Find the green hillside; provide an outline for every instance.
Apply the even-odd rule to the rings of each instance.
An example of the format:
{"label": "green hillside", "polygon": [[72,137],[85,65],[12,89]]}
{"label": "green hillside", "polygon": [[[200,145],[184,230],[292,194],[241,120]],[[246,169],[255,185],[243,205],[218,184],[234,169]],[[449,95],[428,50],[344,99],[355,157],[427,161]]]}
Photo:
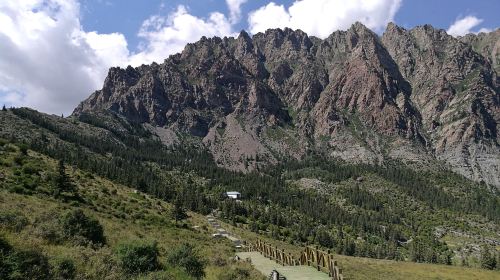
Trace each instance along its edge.
{"label": "green hillside", "polygon": [[[205,226],[193,230],[194,224],[190,220],[198,214],[190,213],[190,219],[177,223],[170,218],[171,205],[163,201],[84,171],[70,167],[66,170],[70,181],[76,188],[75,193],[64,192],[58,197],[53,196],[58,178],[58,168],[57,161],[32,151],[26,151],[3,140],[0,144],[0,265],[0,279],[195,279],[191,275],[196,268],[186,259],[187,264],[173,264],[168,260],[186,244],[192,245],[197,261],[201,262],[207,279],[262,279],[262,276],[248,265],[231,261],[234,251],[231,244],[224,240],[213,240]],[[141,267],[134,263],[127,265],[124,249],[137,247],[145,250],[149,247],[143,245],[158,247],[157,267],[136,273],[134,268]],[[92,232],[91,235],[79,235],[73,231],[68,233],[68,226],[77,223],[83,232]],[[88,236],[96,236],[99,226],[102,226],[104,238],[103,245]],[[74,214],[81,210],[86,218],[97,221],[97,225],[85,226],[84,218]],[[132,255],[134,260],[140,259],[142,250],[137,250],[137,255]]]}
{"label": "green hillside", "polygon": [[[36,228],[45,224],[44,217],[57,217],[58,222],[70,210],[80,208],[103,225],[106,243],[96,251],[106,250],[116,258],[122,242],[141,240],[149,243],[158,242],[160,267],[167,271],[154,273],[182,273],[183,269],[168,262],[169,252],[176,249],[180,240],[193,244],[206,263],[207,278],[218,279],[217,273],[241,273],[253,275],[254,270],[226,269],[238,265],[225,262],[233,253],[229,244],[222,242],[212,249],[208,231],[200,233],[190,227],[203,224],[201,216],[218,209],[219,218],[231,225],[243,237],[254,238],[258,236],[281,242],[297,249],[305,245],[316,245],[333,250],[347,261],[346,274],[361,279],[373,272],[366,267],[355,269],[356,263],[373,262],[375,268],[397,276],[396,265],[422,271],[422,277],[439,278],[439,274],[426,274],[430,267],[414,263],[440,263],[443,270],[459,272],[464,267],[496,269],[500,236],[500,197],[497,190],[468,180],[449,171],[438,162],[432,162],[425,168],[417,168],[398,162],[390,162],[383,166],[351,165],[312,152],[300,161],[283,158],[280,164],[246,174],[219,168],[200,143],[198,138],[179,135],[181,142],[173,146],[166,146],[147,128],[110,113],[64,118],[42,114],[29,109],[14,109],[0,112],[0,136],[10,143],[2,146],[3,195],[7,211],[25,211],[17,203],[35,206],[23,213],[27,221],[19,232],[3,228],[5,239],[15,248],[26,245],[22,240],[33,239],[38,246],[80,254],[81,247],[68,246],[73,241],[62,239],[62,243],[50,244],[38,237]],[[57,183],[58,160],[64,160],[71,179],[78,188],[77,194],[64,190],[58,195],[52,190]],[[170,219],[171,204],[193,211],[185,229]],[[241,203],[221,196],[226,191],[239,191],[244,196]],[[211,256],[223,255],[225,266],[219,267],[219,259],[211,260]],[[472,270],[494,276],[486,270]]]}

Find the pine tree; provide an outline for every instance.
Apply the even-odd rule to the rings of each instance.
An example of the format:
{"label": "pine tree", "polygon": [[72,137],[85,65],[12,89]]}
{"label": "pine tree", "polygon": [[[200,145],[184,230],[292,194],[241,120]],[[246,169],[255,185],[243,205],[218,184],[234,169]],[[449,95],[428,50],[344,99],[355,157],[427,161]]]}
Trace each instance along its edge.
{"label": "pine tree", "polygon": [[3,104],[2,111],[7,111],[5,104],[4,106]]}
{"label": "pine tree", "polygon": [[188,216],[183,206],[180,196],[178,196],[174,202],[174,206],[172,210],[171,215],[172,219],[174,219],[176,223],[183,220],[187,218]]}
{"label": "pine tree", "polygon": [[54,191],[55,196],[57,196],[61,195],[63,193],[68,193],[72,195],[74,195],[75,189],[75,187],[69,176],[67,175],[65,165],[63,160],[60,160],[58,166],[58,173],[56,179],[55,193]]}

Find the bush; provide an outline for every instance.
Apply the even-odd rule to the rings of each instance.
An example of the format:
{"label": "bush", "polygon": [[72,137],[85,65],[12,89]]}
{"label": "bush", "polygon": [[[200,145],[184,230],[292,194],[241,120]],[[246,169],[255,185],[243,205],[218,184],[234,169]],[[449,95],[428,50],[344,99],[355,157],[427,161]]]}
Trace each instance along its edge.
{"label": "bush", "polygon": [[4,212],[0,212],[0,225],[3,227],[8,229],[12,231],[19,232],[25,227],[28,225],[28,221],[26,217],[23,215],[19,213]]}
{"label": "bush", "polygon": [[58,220],[59,213],[55,211],[48,211],[50,212],[43,213],[36,217],[34,224],[34,229],[33,234],[38,237],[42,238],[47,241],[51,244],[61,244],[64,240],[62,233],[61,223],[59,219]]}
{"label": "bush", "polygon": [[55,262],[53,266],[53,273],[54,279],[66,280],[73,279],[75,278],[76,274],[76,268],[74,264],[73,260],[65,258],[60,258],[55,260]]}
{"label": "bush", "polygon": [[24,156],[20,155],[14,157],[14,161],[17,165],[22,166],[24,162]]}
{"label": "bush", "polygon": [[78,248],[79,253],[82,259],[86,261],[82,264],[81,275],[78,276],[78,279],[129,279],[123,273],[114,253],[108,246],[104,246],[96,250],[89,247],[82,247]]}
{"label": "bush", "polygon": [[7,190],[12,193],[23,194],[27,194],[28,192],[28,190],[27,190],[21,186],[17,185],[13,185]]}
{"label": "bush", "polygon": [[219,279],[222,280],[241,280],[248,279],[250,276],[250,272],[248,269],[244,268],[237,267],[232,269],[231,269],[228,271],[226,271],[220,275],[219,274]]}
{"label": "bush", "polygon": [[69,240],[73,240],[79,243],[84,243],[87,241],[97,245],[101,245],[105,244],[105,238],[103,228],[100,224],[99,221],[91,217],[86,216],[82,210],[78,209],[77,210],[73,210],[65,214],[61,219],[62,232],[64,237]]}
{"label": "bush", "polygon": [[8,279],[6,278],[10,275],[11,269],[12,271],[9,261],[8,263],[8,258],[12,251],[12,248],[4,238],[0,236],[0,279]]}
{"label": "bush", "polygon": [[196,254],[193,249],[193,246],[189,244],[184,244],[179,247],[170,253],[167,259],[168,263],[174,266],[178,266],[185,270],[190,276],[200,279],[205,276],[204,267],[205,269],[205,264]]}
{"label": "bush", "polygon": [[21,154],[23,155],[27,155],[28,153],[28,146],[25,144],[20,144],[19,146]]}
{"label": "bush", "polygon": [[31,175],[39,173],[41,171],[42,171],[41,167],[31,162],[29,162],[22,167],[22,171],[24,174]]}
{"label": "bush", "polygon": [[132,241],[130,242],[123,243],[117,246],[116,253],[122,267],[127,273],[133,274],[153,271],[159,268],[158,257],[159,253],[156,242],[150,242]]}
{"label": "bush", "polygon": [[0,139],[0,147],[2,147],[9,143],[10,142],[5,139],[1,138]]}
{"label": "bush", "polygon": [[496,257],[495,253],[491,253],[489,249],[486,245],[484,245],[481,251],[481,257],[480,261],[481,265],[482,268],[491,270],[495,269],[497,265],[496,261]]}
{"label": "bush", "polygon": [[8,273],[7,277],[2,279],[9,279],[16,280],[27,279],[40,280],[51,279],[50,265],[46,256],[38,250],[23,250],[21,251],[13,251],[8,255],[4,258],[3,264],[7,269]]}

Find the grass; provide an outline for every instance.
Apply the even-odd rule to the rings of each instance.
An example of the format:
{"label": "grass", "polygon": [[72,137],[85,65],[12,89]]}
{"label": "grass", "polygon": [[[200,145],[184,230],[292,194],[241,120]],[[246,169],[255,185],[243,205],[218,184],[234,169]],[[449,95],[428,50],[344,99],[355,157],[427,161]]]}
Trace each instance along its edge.
{"label": "grass", "polygon": [[[343,276],[348,279],[365,280],[391,279],[392,280],[420,280],[429,279],[470,280],[475,279],[482,280],[493,280],[500,279],[500,271],[494,271],[475,268],[456,266],[432,264],[420,263],[401,261],[383,260],[370,258],[354,257],[334,254],[334,259],[338,262],[339,266],[343,271]],[[260,239],[279,247],[298,256],[303,248],[289,243],[275,240],[226,223],[220,223],[223,227],[228,229],[245,240],[253,241]]]}
{"label": "grass", "polygon": [[[247,264],[230,261],[235,252],[230,242],[224,239],[215,240],[210,237],[211,232],[205,217],[192,212],[184,226],[176,226],[168,216],[172,205],[142,193],[137,193],[132,189],[80,170],[68,167],[68,173],[77,186],[81,201],[65,201],[54,198],[47,193],[51,183],[50,178],[56,170],[57,161],[29,150],[28,155],[23,156],[16,146],[9,144],[0,147],[0,214],[13,213],[21,220],[18,230],[0,223],[0,232],[15,248],[30,248],[39,250],[45,253],[51,261],[61,257],[69,258],[75,262],[79,279],[192,279],[179,268],[167,266],[165,259],[169,252],[178,245],[187,242],[195,245],[198,253],[206,262],[206,279],[235,279],[234,274],[238,270],[244,270],[248,275],[245,279],[262,279],[262,275]],[[348,279],[500,279],[500,272],[464,267],[401,262],[335,255],[337,261]],[[104,229],[107,245],[98,249],[87,246],[74,246],[66,243],[54,244],[41,237],[39,232],[43,230],[43,223],[47,218],[78,207],[88,215],[97,218]],[[160,249],[160,261],[166,269],[143,275],[125,276],[117,265],[114,250],[118,244],[124,241],[137,240],[156,240]],[[255,241],[258,237],[297,255],[303,248],[284,242],[278,241],[251,232],[246,229],[223,223],[223,227],[246,241]],[[26,222],[22,222],[22,217],[26,217]]]}
{"label": "grass", "polygon": [[500,272],[480,269],[443,265],[393,261],[387,260],[379,260],[367,258],[352,257],[336,255],[336,258],[343,269],[344,275],[349,279],[356,279],[360,280],[369,279],[399,279],[403,280],[420,279],[448,279],[452,280],[490,279],[492,280],[500,278]]}
{"label": "grass", "polygon": [[[205,271],[207,279],[229,279],[233,271],[243,271],[249,276],[245,279],[262,279],[262,275],[247,264],[231,261],[235,250],[228,240],[213,240],[207,228],[193,228],[202,217],[194,213],[190,213],[191,218],[178,226],[168,217],[172,205],[127,187],[77,169],[68,167],[67,171],[78,189],[81,200],[64,202],[45,193],[51,182],[42,178],[48,177],[56,171],[57,162],[49,158],[31,151],[23,159],[22,165],[17,165],[14,159],[21,153],[11,144],[8,149],[0,146],[0,173],[4,179],[0,179],[0,214],[14,213],[18,219],[27,219],[20,229],[14,229],[0,222],[0,233],[14,248],[27,249],[34,249],[44,252],[51,261],[62,257],[72,259],[77,269],[77,279],[193,279],[180,269],[168,266],[165,260],[168,253],[181,244],[186,242],[194,245],[196,251],[207,265]],[[42,237],[45,230],[43,225],[47,221],[54,223],[57,215],[76,208],[82,209],[86,215],[95,217],[103,227],[107,245],[101,248],[95,248],[87,246],[77,246],[66,243],[53,243]],[[126,275],[117,264],[115,249],[121,242],[131,240],[153,240],[157,242],[160,252],[160,263],[166,269],[142,275]],[[27,195],[24,191],[14,192],[12,186],[31,179],[38,184]],[[23,166],[37,164],[39,170],[38,175],[29,176],[21,171]],[[18,188],[25,189],[21,184]]]}

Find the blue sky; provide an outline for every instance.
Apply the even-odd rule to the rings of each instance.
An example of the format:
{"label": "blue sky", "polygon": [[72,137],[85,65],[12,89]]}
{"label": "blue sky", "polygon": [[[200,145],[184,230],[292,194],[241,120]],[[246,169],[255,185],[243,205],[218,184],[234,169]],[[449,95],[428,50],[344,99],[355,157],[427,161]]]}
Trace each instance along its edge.
{"label": "blue sky", "polygon": [[[167,14],[175,10],[178,5],[186,5],[189,9],[190,13],[199,17],[206,17],[210,12],[219,11],[227,14],[228,9],[224,0],[93,0],[85,0],[81,2],[83,7],[82,23],[87,30],[94,30],[104,33],[119,32],[125,35],[131,48],[135,48],[140,40],[136,35],[143,21],[153,14]],[[394,19],[397,24],[409,28],[424,24],[430,24],[438,28],[447,29],[456,19],[470,15],[483,19],[482,23],[476,26],[478,31],[481,28],[493,28],[500,27],[500,0],[403,0],[401,6]],[[263,6],[270,2],[265,0],[252,0],[242,5],[242,13],[246,14]],[[248,22],[243,19],[237,25],[237,30],[248,29]],[[295,1],[291,0],[284,1],[276,0],[275,3],[289,6]]]}
{"label": "blue sky", "polygon": [[487,32],[500,27],[500,0],[288,0],[284,1],[254,0],[29,0],[0,0],[0,105],[31,107],[44,112],[67,115],[84,99],[101,87],[110,67],[159,63],[170,55],[181,51],[187,43],[195,42],[202,36],[236,36],[242,28],[253,34],[272,28],[285,28],[300,29],[311,35],[324,38],[337,30],[346,30],[357,20],[381,35],[389,21],[393,21],[406,28],[427,24],[444,29],[452,36],[461,36],[471,32]]}

